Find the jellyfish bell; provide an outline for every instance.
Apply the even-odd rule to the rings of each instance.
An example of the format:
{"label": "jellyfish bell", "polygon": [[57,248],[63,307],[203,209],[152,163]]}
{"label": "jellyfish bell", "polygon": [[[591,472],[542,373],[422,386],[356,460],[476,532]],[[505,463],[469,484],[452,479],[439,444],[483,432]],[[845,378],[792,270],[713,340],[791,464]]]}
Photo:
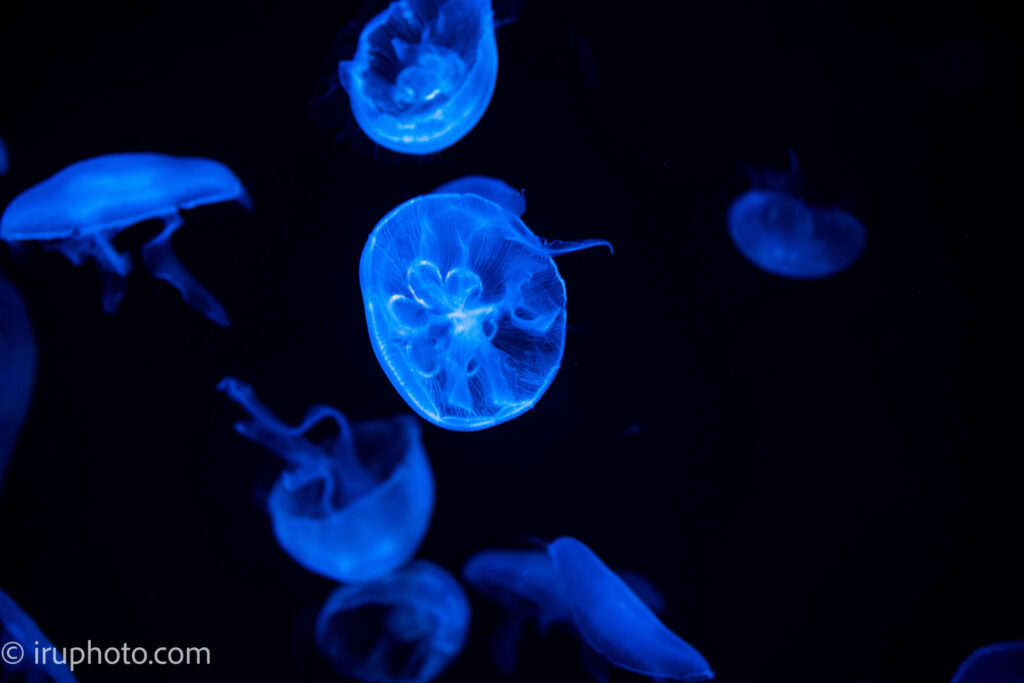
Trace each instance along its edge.
{"label": "jellyfish bell", "polygon": [[1008,641],[987,645],[975,651],[960,665],[953,676],[952,683],[1024,683],[1024,641]]}
{"label": "jellyfish bell", "polygon": [[360,260],[360,281],[371,342],[381,366],[400,395],[423,418],[443,428],[460,431],[480,430],[511,420],[534,406],[554,379],[563,357],[566,325],[566,288],[552,257],[590,247],[611,246],[607,241],[551,242],[540,239],[513,212],[477,194],[432,194],[408,200],[381,219],[368,238]]}
{"label": "jellyfish bell", "polygon": [[123,296],[125,278],[131,269],[129,258],[115,249],[111,241],[122,230],[144,221],[156,219],[164,223],[164,229],[142,248],[142,260],[154,276],[173,285],[189,304],[220,325],[229,325],[228,317],[219,303],[184,267],[171,250],[170,241],[173,233],[184,223],[179,211],[215,203],[236,201],[250,209],[249,198],[240,181],[225,165],[211,159],[178,157],[149,153],[125,153],[94,157],[71,165],[16,197],[0,217],[0,238],[10,242],[38,241],[45,247],[59,250],[77,266],[89,258],[95,259],[104,275],[103,309],[108,313],[116,310]]}
{"label": "jellyfish bell", "polygon": [[[286,426],[258,401],[252,388],[237,379],[228,377],[218,387],[250,412],[251,418],[236,424],[238,433],[283,457],[289,466],[274,485],[267,502],[276,538],[288,554],[311,571],[342,582],[370,581],[393,571],[412,557],[426,532],[433,509],[434,482],[416,421],[410,416],[351,423],[329,406],[313,406],[299,426]],[[313,442],[308,434],[324,422],[334,424],[334,436]]]}
{"label": "jellyfish bell", "polygon": [[14,287],[0,273],[0,488],[2,488],[4,472],[19,430],[28,410],[34,379],[37,353],[29,318],[22,299]]}
{"label": "jellyfish bell", "polygon": [[[62,659],[59,649],[55,648],[42,632],[31,617],[22,610],[4,591],[0,589],[0,645],[3,649],[0,659],[0,680],[23,681],[34,683],[42,683],[47,680],[56,683],[75,683],[75,677],[65,662],[55,663],[53,654]],[[40,663],[38,653],[47,651],[52,654]]]}
{"label": "jellyfish bell", "polygon": [[436,189],[430,194],[473,194],[489,200],[508,210],[518,217],[522,216],[526,208],[526,203],[523,191],[515,189],[502,180],[490,177],[477,175],[469,175],[447,182]]}

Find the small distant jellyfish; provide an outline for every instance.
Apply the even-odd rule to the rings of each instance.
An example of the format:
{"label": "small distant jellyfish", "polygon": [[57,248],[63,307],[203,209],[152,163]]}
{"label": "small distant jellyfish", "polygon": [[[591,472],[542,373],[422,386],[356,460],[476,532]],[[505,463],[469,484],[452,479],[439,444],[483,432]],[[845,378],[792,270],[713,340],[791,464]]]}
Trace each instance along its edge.
{"label": "small distant jellyfish", "polygon": [[482,117],[492,97],[497,77],[497,48],[490,0],[397,0],[369,22],[361,32],[353,60],[339,62],[339,80],[348,93],[354,117],[361,128],[375,142],[393,151],[409,154],[429,154],[449,147],[468,133]]}
{"label": "small distant jellyfish", "polygon": [[514,189],[502,180],[486,176],[470,175],[448,182],[434,190],[431,194],[473,194],[489,200],[508,210],[517,216],[522,216],[526,208],[525,198],[523,192]]}
{"label": "small distant jellyfish", "polygon": [[332,594],[318,616],[315,631],[317,645],[339,674],[361,681],[376,683],[426,683],[438,676],[461,651],[465,643],[470,617],[469,602],[461,586],[447,571],[430,562],[417,560],[393,573],[372,582],[341,587]]}
{"label": "small distant jellyfish", "polygon": [[7,172],[9,168],[9,156],[3,139],[0,139],[0,177],[3,177]]}
{"label": "small distant jellyfish", "polygon": [[667,628],[654,614],[662,605],[660,596],[646,580],[635,574],[613,572],[583,543],[573,538],[562,537],[547,545],[543,551],[486,551],[473,556],[462,571],[466,583],[503,605],[508,615],[492,642],[496,663],[506,675],[514,672],[520,633],[527,620],[536,619],[542,632],[554,625],[567,626],[579,636],[584,648],[584,661],[590,673],[598,680],[607,680],[607,666],[613,666],[662,681],[707,681],[714,677],[709,665],[698,651]]}
{"label": "small distant jellyfish", "polygon": [[[31,618],[2,590],[0,590],[0,656],[0,681],[24,681],[28,683],[44,683],[48,681],[55,683],[75,683],[75,678],[63,658],[60,650],[54,647]],[[43,662],[41,652],[48,652],[49,656]],[[54,654],[61,663],[54,663]]]}
{"label": "small distant jellyfish", "polygon": [[0,488],[2,488],[4,473],[19,430],[27,412],[32,392],[36,362],[36,349],[28,315],[20,295],[0,274]]}
{"label": "small distant jellyfish", "polygon": [[[267,502],[276,538],[287,553],[307,569],[340,582],[361,582],[376,579],[398,568],[412,557],[426,533],[433,508],[435,485],[416,422],[410,415],[350,424],[342,414],[327,405],[311,406],[302,422],[294,428],[284,424],[258,400],[252,388],[237,379],[229,377],[222,380],[218,387],[245,408],[252,418],[235,424],[238,433],[283,457],[288,467],[274,485]],[[332,435],[313,442],[307,434],[324,422],[334,423]]]}
{"label": "small distant jellyfish", "polygon": [[164,229],[142,248],[142,260],[154,276],[168,282],[177,289],[186,302],[220,325],[226,326],[230,323],[223,307],[182,265],[172,251],[170,241],[173,233],[184,223],[179,211],[213,203],[236,201],[250,209],[249,198],[239,179],[223,164],[209,159],[178,157],[149,153],[126,153],[100,156],[72,164],[48,179],[30,188],[14,199],[0,218],[0,238],[10,242],[39,241],[44,247],[58,250],[78,266],[90,257],[98,263],[104,277],[103,310],[114,313],[123,298],[125,279],[131,268],[128,256],[117,251],[112,242],[116,235],[130,226],[152,219],[163,221]]}
{"label": "small distant jellyfish", "polygon": [[867,234],[864,227],[854,216],[835,208],[820,208],[810,206],[792,192],[792,178],[797,170],[795,156],[791,154],[792,166],[789,173],[762,173],[765,187],[752,189],[738,197],[729,208],[727,219],[730,236],[741,253],[755,265],[766,272],[791,278],[809,280],[823,278],[840,272],[855,261],[865,246]]}
{"label": "small distant jellyfish", "polygon": [[985,646],[975,651],[959,666],[954,675],[951,683],[1024,683],[1024,641],[1006,641]]}
{"label": "small distant jellyfish", "polygon": [[534,406],[556,376],[564,351],[566,320],[566,288],[552,257],[600,245],[612,247],[607,241],[549,242],[534,235],[518,216],[520,195],[510,190],[494,195],[495,185],[488,183],[483,191],[503,204],[474,192],[432,194],[411,199],[390,212],[374,228],[364,248],[360,264],[360,280],[371,343],[382,367],[399,394],[425,419],[441,427],[459,431],[480,430],[511,420]]}

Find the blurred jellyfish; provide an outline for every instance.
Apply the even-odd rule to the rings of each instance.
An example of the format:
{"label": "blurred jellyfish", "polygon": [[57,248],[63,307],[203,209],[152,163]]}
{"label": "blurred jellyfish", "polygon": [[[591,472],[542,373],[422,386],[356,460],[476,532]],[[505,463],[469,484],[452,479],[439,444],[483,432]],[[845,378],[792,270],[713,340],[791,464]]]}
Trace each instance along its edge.
{"label": "blurred jellyfish", "polygon": [[2,487],[4,473],[19,429],[28,409],[33,384],[36,361],[36,349],[27,312],[19,294],[0,274],[0,487]]}
{"label": "blurred jellyfish", "polygon": [[[75,683],[75,678],[64,661],[62,651],[56,649],[33,621],[4,591],[0,590],[0,648],[2,652],[0,659],[0,681],[24,681],[28,683],[43,683],[50,681],[57,683]],[[41,659],[44,648],[49,648],[45,662]],[[60,664],[53,662],[54,655],[60,660]]]}
{"label": "blurred jellyfish", "polygon": [[730,206],[727,218],[730,236],[741,253],[756,266],[767,272],[795,279],[818,279],[838,273],[856,260],[866,244],[866,232],[863,225],[851,215],[836,208],[821,208],[809,206],[795,194],[796,158],[791,152],[791,170],[787,172],[763,171],[755,180],[757,187],[741,195]]}
{"label": "blurred jellyfish", "polygon": [[[251,414],[252,418],[235,424],[238,433],[280,455],[287,463],[287,469],[276,482],[267,501],[276,537],[286,552],[309,570],[342,582],[368,581],[385,575],[408,561],[417,549],[427,529],[432,512],[434,496],[433,478],[420,437],[419,426],[411,416],[349,424],[344,415],[325,405],[311,406],[301,424],[295,427],[286,426],[258,401],[252,388],[235,378],[227,377],[218,386]],[[316,442],[306,435],[326,420],[332,422],[335,434]]]}
{"label": "blurred jellyfish", "polygon": [[3,139],[0,139],[0,177],[6,175],[9,167],[9,156]]}
{"label": "blurred jellyfish", "polygon": [[439,426],[460,431],[479,430],[505,422],[532,408],[558,373],[564,350],[566,319],[566,286],[551,257],[600,245],[611,247],[607,241],[549,242],[535,236],[512,210],[476,194],[430,194],[404,202],[377,223],[366,244],[360,261],[360,280],[371,341],[379,362],[397,391],[419,415]]}
{"label": "blurred jellyfish", "polygon": [[1024,683],[1024,641],[1010,641],[987,645],[975,651],[959,666],[954,675],[951,683]]}
{"label": "blurred jellyfish", "polygon": [[177,157],[147,153],[105,155],[75,163],[24,192],[13,200],[0,219],[0,237],[8,242],[39,241],[46,247],[60,251],[77,266],[89,257],[97,260],[104,277],[103,309],[109,313],[117,309],[124,292],[124,280],[131,268],[128,257],[115,249],[111,240],[124,229],[147,220],[156,219],[164,222],[163,230],[142,248],[142,259],[153,275],[168,282],[178,290],[186,302],[220,325],[230,324],[225,311],[213,297],[180,263],[171,249],[170,241],[173,234],[183,223],[179,210],[226,201],[237,201],[249,208],[249,199],[239,179],[223,164],[209,159]]}
{"label": "blurred jellyfish", "polygon": [[378,144],[394,151],[409,154],[429,154],[449,147],[468,133],[482,117],[492,97],[497,77],[497,51],[490,0],[396,0],[362,29],[353,60],[339,62],[339,80],[348,93],[354,117],[364,132]]}
{"label": "blurred jellyfish", "polygon": [[415,561],[396,572],[372,582],[341,587],[331,595],[318,617],[316,625],[317,645],[339,674],[362,681],[385,683],[425,683],[436,677],[462,649],[466,638],[470,613],[468,601],[459,583],[445,570],[427,561]]}
{"label": "blurred jellyfish", "polygon": [[434,190],[431,194],[473,194],[489,200],[510,211],[517,216],[521,216],[525,212],[526,204],[523,193],[514,189],[502,180],[484,176],[470,175],[446,183]]}
{"label": "blurred jellyfish", "polygon": [[[542,632],[554,625],[567,626],[581,638],[587,667],[597,680],[606,680],[608,665],[665,681],[706,681],[714,677],[708,663],[695,649],[668,629],[622,577],[611,570],[586,546],[575,538],[562,537],[547,545],[546,550],[524,551],[485,551],[472,557],[462,572],[467,583],[503,606],[508,614],[493,640],[496,665],[507,675],[514,671],[520,633],[527,620],[536,619]],[[652,588],[646,580],[627,574],[645,593]],[[660,598],[656,591],[647,595],[657,609]]]}

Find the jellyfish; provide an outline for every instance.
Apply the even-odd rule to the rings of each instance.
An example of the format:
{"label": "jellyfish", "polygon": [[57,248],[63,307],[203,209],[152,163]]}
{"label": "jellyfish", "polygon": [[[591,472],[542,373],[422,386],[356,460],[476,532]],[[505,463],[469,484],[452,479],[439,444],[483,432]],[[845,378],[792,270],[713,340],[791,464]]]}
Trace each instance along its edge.
{"label": "jellyfish", "polygon": [[510,211],[517,216],[522,216],[526,207],[525,198],[522,192],[514,189],[502,180],[484,176],[470,175],[446,183],[434,190],[431,194],[473,194],[489,200]]}
{"label": "jellyfish", "polygon": [[[607,667],[611,665],[661,681],[707,681],[714,677],[709,665],[699,652],[668,629],[624,578],[610,569],[583,543],[573,538],[562,537],[547,545],[544,550],[522,551],[499,550],[482,552],[471,558],[462,572],[466,582],[504,607],[508,616],[495,635],[493,646],[497,667],[507,674],[514,670],[519,636],[526,621],[534,618],[543,632],[553,625],[567,626],[581,638],[587,670],[598,680],[607,680]],[[637,584],[658,607],[659,594],[648,592],[650,583],[640,579]],[[624,574],[636,582],[638,575]]]}
{"label": "jellyfish", "polygon": [[837,208],[822,208],[809,205],[795,193],[796,157],[791,153],[791,170],[787,172],[762,172],[756,180],[759,186],[741,195],[730,205],[727,218],[730,236],[741,253],[757,267],[767,272],[795,279],[820,279],[840,272],[855,261],[865,246],[866,232],[863,225],[853,216]]}
{"label": "jellyfish", "polygon": [[[56,649],[34,622],[4,591],[0,589],[0,681],[24,681],[28,683],[75,683],[75,678],[64,660],[63,652]],[[55,657],[59,659],[60,663],[54,661]]]}
{"label": "jellyfish", "polygon": [[24,192],[13,200],[0,219],[0,237],[8,242],[39,241],[45,247],[58,250],[77,266],[90,257],[96,260],[104,277],[103,309],[108,313],[115,311],[123,298],[125,279],[131,268],[128,256],[117,251],[112,242],[117,234],[130,226],[152,219],[163,221],[163,230],[142,248],[142,259],[152,274],[175,287],[186,302],[220,325],[227,326],[229,321],[223,307],[180,263],[171,249],[171,236],[184,223],[179,210],[233,200],[251,209],[247,193],[238,178],[223,164],[209,159],[177,157],[148,153],[106,154],[75,163]]}
{"label": "jellyfish", "polygon": [[34,378],[36,359],[36,348],[27,312],[18,292],[0,274],[0,488],[3,482],[3,475],[19,429],[28,410]]}
{"label": "jellyfish", "polygon": [[4,142],[2,138],[0,138],[0,177],[3,177],[7,172],[9,168],[9,156]]}
{"label": "jellyfish", "polygon": [[[425,535],[432,512],[434,497],[433,477],[421,440],[419,426],[411,416],[352,423],[330,406],[316,405],[310,408],[302,422],[294,428],[284,424],[258,400],[251,386],[227,376],[218,387],[245,408],[252,418],[235,424],[236,432],[281,456],[288,466],[274,485],[267,501],[274,532],[283,549],[305,568],[341,582],[360,582],[376,579],[398,568],[411,558]],[[313,441],[308,434],[324,422],[332,426],[329,437]]]}
{"label": "jellyfish", "polygon": [[361,256],[360,280],[371,343],[382,367],[399,394],[423,418],[443,428],[460,431],[480,430],[512,419],[534,406],[556,376],[564,351],[566,320],[566,286],[553,260],[555,256],[600,245],[612,247],[607,241],[549,242],[534,235],[514,212],[478,194],[428,194],[405,202],[385,216],[372,231]]}
{"label": "jellyfish", "polygon": [[375,142],[393,151],[408,154],[429,154],[449,147],[468,133],[482,117],[492,97],[497,77],[497,50],[490,0],[396,0],[370,21],[361,32],[353,60],[339,62],[339,79],[348,94],[355,119],[364,132]]}
{"label": "jellyfish", "polygon": [[951,683],[1024,683],[1024,641],[1009,641],[987,645],[975,651],[959,666],[954,675]]}

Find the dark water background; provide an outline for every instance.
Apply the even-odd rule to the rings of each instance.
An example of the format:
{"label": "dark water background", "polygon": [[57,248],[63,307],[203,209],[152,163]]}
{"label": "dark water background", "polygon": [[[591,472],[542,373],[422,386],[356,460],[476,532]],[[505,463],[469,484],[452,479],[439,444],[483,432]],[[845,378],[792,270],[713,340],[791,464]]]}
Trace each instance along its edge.
{"label": "dark water background", "polygon": [[[472,552],[536,537],[578,536],[612,564],[644,571],[668,598],[667,623],[707,655],[722,682],[947,682],[959,662],[982,643],[1024,636],[1024,519],[1019,472],[1018,341],[1010,331],[1020,312],[1018,254],[999,232],[1020,223],[1010,203],[1020,159],[1011,159],[1021,119],[1010,100],[1020,81],[1010,14],[975,3],[597,3],[580,0],[527,0],[499,34],[500,78],[489,110],[474,132],[445,152],[420,160],[375,149],[356,129],[336,140],[348,117],[344,96],[332,128],[310,104],[331,78],[332,41],[359,10],[354,2],[7,3],[0,19],[0,133],[8,143],[12,169],[0,185],[0,204],[69,163],[108,152],[150,151],[217,158],[231,167],[251,190],[256,213],[225,205],[191,211],[175,239],[177,253],[232,315],[233,327],[219,330],[137,265],[118,315],[101,314],[98,274],[51,253],[0,254],[0,267],[24,292],[38,337],[40,360],[34,403],[0,498],[0,583],[59,645],[207,646],[212,667],[79,669],[80,681],[334,680],[311,644],[312,620],[333,584],[302,569],[278,548],[260,504],[278,463],[230,430],[240,411],[214,388],[225,373],[245,378],[286,419],[297,419],[311,402],[329,402],[357,420],[407,411],[379,367],[368,342],[357,278],[359,251],[375,222],[398,203],[463,174],[490,174],[527,189],[527,224],[548,238],[608,237],[617,253],[582,252],[558,260],[569,289],[569,331],[563,370],[536,409],[501,427],[467,435],[423,425],[437,480],[437,511],[420,555],[456,572]],[[870,231],[868,249],[848,272],[816,284],[763,275],[734,250],[723,223],[726,206],[749,185],[742,166],[785,166],[787,147],[797,151],[809,199],[853,211]],[[519,681],[584,681],[572,640],[526,638]],[[475,597],[472,636],[443,681],[496,681],[486,645],[498,611]],[[146,224],[124,235],[118,246],[135,250],[159,226]]]}

